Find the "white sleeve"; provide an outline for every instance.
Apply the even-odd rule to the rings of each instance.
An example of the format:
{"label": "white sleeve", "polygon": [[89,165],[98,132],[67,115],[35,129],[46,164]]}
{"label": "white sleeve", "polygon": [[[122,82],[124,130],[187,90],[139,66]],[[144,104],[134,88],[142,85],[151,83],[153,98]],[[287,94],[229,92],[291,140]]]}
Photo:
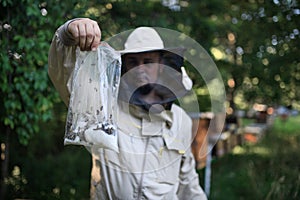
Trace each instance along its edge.
{"label": "white sleeve", "polygon": [[57,30],[52,40],[48,56],[48,73],[51,80],[57,90],[65,104],[68,105],[70,93],[69,82],[73,72],[76,59],[76,49],[75,42],[71,34],[68,32],[67,27],[72,20],[70,20],[60,27]]}

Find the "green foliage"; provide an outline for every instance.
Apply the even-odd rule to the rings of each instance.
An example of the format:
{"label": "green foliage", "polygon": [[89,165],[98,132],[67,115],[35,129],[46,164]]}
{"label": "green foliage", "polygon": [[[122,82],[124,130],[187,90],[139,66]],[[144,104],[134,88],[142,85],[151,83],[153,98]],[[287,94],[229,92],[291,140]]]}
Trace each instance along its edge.
{"label": "green foliage", "polygon": [[[291,117],[285,125],[279,118],[276,118],[273,128],[269,130],[259,143],[255,144],[250,144],[234,149],[233,153],[216,160],[213,162],[212,175],[212,179],[211,198],[216,200],[227,199],[250,199],[300,199],[299,189],[300,185],[299,167],[298,167],[300,159],[299,152],[300,145],[299,116],[295,117]],[[290,127],[289,129],[286,125]]]}
{"label": "green foliage", "polygon": [[30,143],[26,146],[18,146],[18,142],[17,138],[12,138],[11,143],[12,146],[19,147],[11,149],[11,153],[9,169],[9,175],[6,179],[6,184],[8,187],[8,191],[5,199],[12,199],[23,198],[52,200],[53,199],[68,199],[72,200],[83,199],[88,199],[89,195],[91,160],[91,155],[84,147],[74,146],[63,146],[63,139],[66,113],[67,109],[63,103],[55,104],[53,109],[55,118],[49,122],[39,123],[40,131],[32,137]]}
{"label": "green foliage", "polygon": [[299,131],[300,117],[291,117],[293,116],[289,117],[288,116],[287,120],[282,120],[280,117],[276,118],[273,129],[273,131],[278,132],[278,135],[281,137],[285,137],[285,135],[291,136],[292,137],[296,136],[300,134]]}
{"label": "green foliage", "polygon": [[[47,111],[52,105],[51,99],[47,100],[46,93],[54,93],[46,85],[50,83],[47,81],[46,68],[47,56],[40,53],[46,51],[47,45],[47,41],[39,37],[34,30],[37,29],[36,21],[30,20],[25,23],[26,17],[30,18],[39,17],[40,11],[35,9],[36,3],[27,8],[26,16],[12,17],[13,13],[24,13],[25,5],[15,6],[13,1],[3,1],[1,9],[1,19],[5,19],[0,24],[4,26],[1,32],[1,40],[3,44],[1,47],[1,59],[3,66],[1,69],[1,101],[3,101],[3,115],[1,115],[1,122],[8,126],[18,134],[21,143],[26,144],[33,133],[38,130],[37,122],[40,118],[47,119],[48,112]],[[27,24],[29,26],[19,26],[19,24]],[[41,27],[44,25],[41,21]],[[27,2],[30,4],[33,2]]]}
{"label": "green foliage", "polygon": [[[0,26],[1,41],[0,50],[0,60],[1,64],[0,73],[0,91],[1,97],[0,102],[2,103],[0,121],[5,126],[17,133],[19,140],[22,144],[27,145],[30,139],[39,129],[39,121],[46,121],[50,119],[53,103],[59,101],[58,95],[53,88],[49,80],[47,73],[47,56],[50,42],[55,31],[58,26],[65,22],[66,18],[71,12],[75,15],[80,15],[80,11],[75,9],[67,9],[73,7],[74,1],[67,4],[55,1],[48,1],[26,0],[21,1],[13,0],[1,1],[0,8]],[[58,11],[65,5],[66,11]]]}
{"label": "green foliage", "polygon": [[[230,1],[230,6],[227,13],[232,23],[227,29],[226,34],[233,33],[236,39],[230,42],[229,38],[220,40],[219,44],[232,52],[227,54],[232,59],[228,61],[233,65],[227,69],[231,71],[231,76],[236,82],[236,90],[242,91],[246,101],[251,102],[257,102],[270,104],[281,104],[290,105],[296,102],[299,98],[299,94],[296,89],[295,82],[299,82],[299,58],[294,56],[299,53],[299,45],[300,39],[298,26],[300,18],[299,5],[299,1],[286,1],[248,1],[244,2]],[[243,51],[237,51],[238,49]]]}

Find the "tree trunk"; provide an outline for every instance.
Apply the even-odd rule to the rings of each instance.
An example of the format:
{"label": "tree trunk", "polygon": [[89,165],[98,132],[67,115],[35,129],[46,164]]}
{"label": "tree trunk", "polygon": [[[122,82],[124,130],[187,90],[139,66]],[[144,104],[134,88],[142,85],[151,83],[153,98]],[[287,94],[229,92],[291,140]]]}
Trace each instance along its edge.
{"label": "tree trunk", "polygon": [[8,176],[8,172],[9,156],[9,139],[11,131],[12,130],[8,127],[6,127],[5,135],[5,139],[4,143],[1,143],[1,175],[0,192],[0,199],[5,199],[7,186],[6,187],[5,180]]}

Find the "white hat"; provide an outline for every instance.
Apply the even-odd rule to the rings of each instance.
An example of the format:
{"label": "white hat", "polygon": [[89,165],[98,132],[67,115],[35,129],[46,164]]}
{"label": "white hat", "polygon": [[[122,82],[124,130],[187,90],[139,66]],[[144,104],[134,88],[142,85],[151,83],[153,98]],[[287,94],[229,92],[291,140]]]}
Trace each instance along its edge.
{"label": "white hat", "polygon": [[[124,54],[131,53],[138,53],[152,51],[164,50],[167,51],[172,52],[175,54],[183,54],[183,51],[185,51],[185,48],[181,47],[169,48],[165,48],[164,45],[163,41],[155,29],[150,27],[139,27],[132,31],[128,37],[124,45],[125,49],[120,51],[119,52],[124,55]],[[179,67],[181,68],[177,70],[181,72],[181,82],[185,90],[191,90],[193,84],[190,78],[186,73],[184,67]]]}
{"label": "white hat", "polygon": [[139,27],[134,30],[128,37],[124,45],[125,49],[118,52],[122,53],[120,54],[132,53],[136,53],[150,51],[160,50],[164,50],[164,44],[160,36],[159,35],[153,28],[149,27]]}

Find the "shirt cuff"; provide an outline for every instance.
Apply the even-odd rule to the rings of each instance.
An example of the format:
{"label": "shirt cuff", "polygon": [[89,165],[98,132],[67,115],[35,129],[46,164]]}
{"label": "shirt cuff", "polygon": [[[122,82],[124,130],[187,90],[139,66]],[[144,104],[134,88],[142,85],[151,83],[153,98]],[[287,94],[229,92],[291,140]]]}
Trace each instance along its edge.
{"label": "shirt cuff", "polygon": [[80,19],[82,18],[76,18],[68,21],[60,27],[57,31],[58,36],[63,44],[67,46],[75,46],[76,44],[76,42],[72,34],[68,31],[68,27],[70,23],[76,20]]}

